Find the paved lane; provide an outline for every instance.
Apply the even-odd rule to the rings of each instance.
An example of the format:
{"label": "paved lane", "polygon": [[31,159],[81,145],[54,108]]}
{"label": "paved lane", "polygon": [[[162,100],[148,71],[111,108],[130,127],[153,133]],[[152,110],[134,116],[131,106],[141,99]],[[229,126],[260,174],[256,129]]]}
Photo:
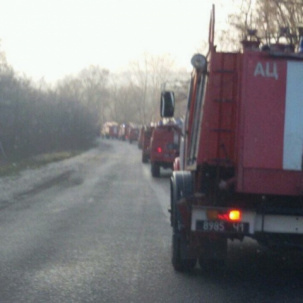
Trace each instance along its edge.
{"label": "paved lane", "polygon": [[0,239],[1,243],[0,264],[0,302],[135,302],[301,302],[303,297],[302,278],[303,274],[301,257],[294,255],[287,258],[260,251],[258,246],[252,241],[247,241],[243,244],[235,243],[229,245],[230,252],[227,267],[216,273],[203,273],[198,267],[190,274],[181,274],[175,273],[170,263],[170,251],[171,231],[167,209],[169,201],[169,171],[165,171],[162,178],[154,179],[150,176],[149,165],[141,163],[140,151],[135,144],[110,140],[101,142],[99,147],[73,160],[70,165],[59,168],[57,176],[46,182],[16,195],[14,200],[0,210]]}

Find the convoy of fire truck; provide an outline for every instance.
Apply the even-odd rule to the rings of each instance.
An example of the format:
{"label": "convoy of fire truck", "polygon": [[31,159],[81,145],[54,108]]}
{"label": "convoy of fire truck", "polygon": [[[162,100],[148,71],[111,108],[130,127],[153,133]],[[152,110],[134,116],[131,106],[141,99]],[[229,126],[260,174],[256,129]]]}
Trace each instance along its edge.
{"label": "convoy of fire truck", "polygon": [[[152,177],[160,177],[160,167],[172,169],[170,184],[170,209],[172,232],[172,265],[176,271],[187,271],[193,269],[198,261],[201,267],[223,265],[227,257],[228,240],[243,240],[245,236],[254,239],[261,245],[271,248],[303,248],[303,77],[303,45],[298,51],[293,45],[273,44],[263,46],[255,31],[242,42],[243,50],[238,52],[218,52],[214,43],[215,11],[212,7],[209,34],[209,50],[206,56],[199,54],[194,55],[191,61],[193,68],[191,76],[185,120],[182,130],[173,121],[175,102],[173,91],[162,91],[160,111],[163,120],[155,126],[143,126],[137,138],[139,147],[142,151],[142,163],[150,162]],[[107,131],[105,137],[114,137],[115,131]]]}
{"label": "convoy of fire truck", "polygon": [[101,132],[101,136],[106,138],[109,139],[117,139],[125,141],[129,141],[131,143],[138,140],[139,134],[139,128],[136,124],[130,123],[125,123],[119,124],[116,122],[111,122],[105,122],[102,127]]}
{"label": "convoy of fire truck", "polygon": [[160,177],[161,167],[165,169],[170,168],[172,170],[175,159],[179,154],[179,147],[181,135],[181,129],[174,119],[170,119],[166,121],[162,121],[162,120],[155,125],[151,124],[151,125],[141,127],[141,130],[137,125],[130,123],[125,123],[119,124],[115,122],[106,122],[103,126],[101,132],[102,136],[108,139],[118,139],[123,141],[127,140],[130,143],[137,141],[139,149],[142,149],[142,162],[146,163],[150,162],[151,166],[151,173],[153,177]]}

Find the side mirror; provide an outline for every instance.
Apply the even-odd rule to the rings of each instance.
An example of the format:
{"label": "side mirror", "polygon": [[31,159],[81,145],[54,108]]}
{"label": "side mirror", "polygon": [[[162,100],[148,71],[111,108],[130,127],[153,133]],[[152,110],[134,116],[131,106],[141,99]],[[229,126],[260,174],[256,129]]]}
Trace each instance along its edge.
{"label": "side mirror", "polygon": [[175,102],[174,93],[171,91],[163,91],[161,92],[161,96],[160,113],[161,117],[168,118],[170,118],[174,116],[174,112]]}

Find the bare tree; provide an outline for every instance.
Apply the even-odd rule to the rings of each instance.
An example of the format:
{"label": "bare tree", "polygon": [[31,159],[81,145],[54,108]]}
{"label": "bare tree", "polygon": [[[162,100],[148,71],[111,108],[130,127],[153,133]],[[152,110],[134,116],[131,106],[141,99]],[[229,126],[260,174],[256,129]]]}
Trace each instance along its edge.
{"label": "bare tree", "polygon": [[139,60],[131,63],[130,67],[130,71],[132,76],[131,79],[134,84],[138,89],[140,94],[138,107],[141,117],[141,123],[146,124],[152,121],[155,121],[159,119],[159,98],[162,84],[171,80],[174,72],[174,61],[170,55],[166,54],[159,56],[152,55],[147,53],[145,53]]}
{"label": "bare tree", "polygon": [[260,38],[264,44],[267,44],[280,42],[280,39],[284,39],[285,42],[297,45],[299,40],[298,30],[297,26],[303,23],[303,0],[240,0],[234,0],[235,12],[229,16],[228,20],[230,27],[223,31],[219,36],[219,45],[221,49],[230,50],[236,50],[240,48],[240,41],[247,36],[247,29],[256,29]]}
{"label": "bare tree", "polygon": [[82,92],[81,96],[81,100],[84,105],[89,108],[93,117],[94,115],[96,125],[101,125],[105,122],[104,119],[104,113],[109,104],[109,93],[108,89],[109,77],[109,71],[98,66],[91,66],[79,72],[78,78],[81,83]]}
{"label": "bare tree", "polygon": [[278,0],[257,0],[257,7],[258,25],[261,35],[266,38],[266,43],[275,42],[279,42],[279,39],[282,37],[289,43],[297,45],[299,39],[297,26],[303,22],[303,0],[284,0],[286,1]]}

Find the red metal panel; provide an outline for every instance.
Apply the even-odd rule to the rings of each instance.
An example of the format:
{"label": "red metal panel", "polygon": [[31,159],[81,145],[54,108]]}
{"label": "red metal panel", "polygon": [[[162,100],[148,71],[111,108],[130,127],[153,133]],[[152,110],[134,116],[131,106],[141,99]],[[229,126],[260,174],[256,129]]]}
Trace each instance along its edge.
{"label": "red metal panel", "polygon": [[287,195],[303,195],[303,180],[301,172],[288,171],[282,170],[274,170],[258,169],[248,168],[244,169],[243,176],[243,188],[241,191],[250,193],[266,195],[266,194]]}
{"label": "red metal panel", "polygon": [[264,53],[256,53],[244,53],[242,85],[241,104],[241,111],[239,129],[239,160],[237,172],[237,192],[282,195],[300,195],[303,193],[302,172],[298,171],[283,170],[284,127],[285,125],[285,109],[287,74],[287,60],[284,58],[279,59],[271,57]]}
{"label": "red metal panel", "polygon": [[244,121],[243,146],[243,167],[275,169],[282,169],[285,108],[286,82],[286,60],[278,61],[268,57],[255,55],[255,52],[246,54],[244,69],[245,71],[245,76],[243,85],[245,89],[242,96],[243,116]]}

